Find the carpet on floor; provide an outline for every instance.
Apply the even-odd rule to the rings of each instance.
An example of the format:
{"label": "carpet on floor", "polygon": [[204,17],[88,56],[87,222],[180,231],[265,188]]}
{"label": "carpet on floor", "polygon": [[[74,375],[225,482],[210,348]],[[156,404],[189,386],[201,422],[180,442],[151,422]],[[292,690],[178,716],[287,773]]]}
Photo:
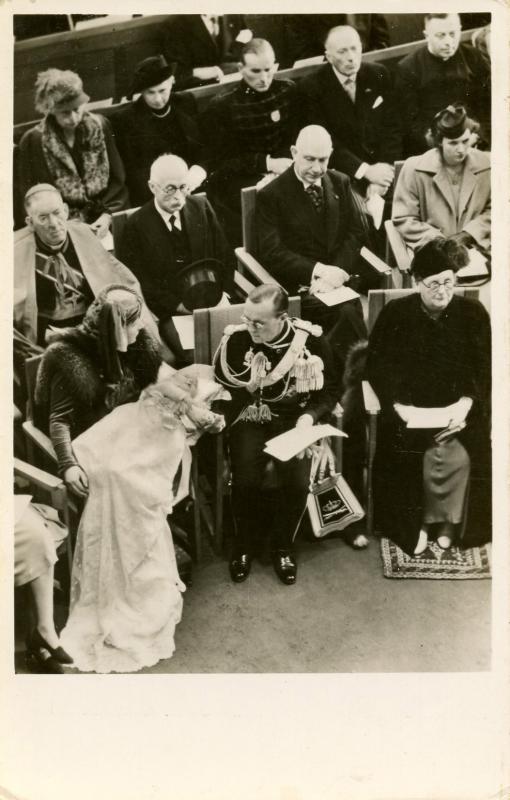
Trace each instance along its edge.
{"label": "carpet on floor", "polygon": [[446,580],[491,579],[490,544],[463,550],[457,547],[452,547],[448,550],[444,550],[435,542],[430,542],[426,550],[419,556],[409,556],[398,545],[386,538],[381,538],[381,552],[383,564],[383,573],[386,578],[406,579],[404,578]]}

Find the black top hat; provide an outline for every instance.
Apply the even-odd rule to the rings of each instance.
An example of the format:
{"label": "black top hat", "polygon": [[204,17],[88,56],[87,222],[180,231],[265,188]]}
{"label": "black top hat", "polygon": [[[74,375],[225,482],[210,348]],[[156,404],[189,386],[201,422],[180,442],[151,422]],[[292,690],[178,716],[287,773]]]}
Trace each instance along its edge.
{"label": "black top hat", "polygon": [[224,268],[221,262],[213,258],[205,258],[189,264],[180,270],[178,274],[183,305],[190,311],[201,308],[207,308],[216,306],[222,298],[223,290],[223,281],[222,277]]}
{"label": "black top hat", "polygon": [[134,72],[132,84],[132,94],[139,93],[153,86],[156,86],[171,77],[175,73],[176,64],[168,64],[164,56],[160,55],[149,57],[138,63]]}

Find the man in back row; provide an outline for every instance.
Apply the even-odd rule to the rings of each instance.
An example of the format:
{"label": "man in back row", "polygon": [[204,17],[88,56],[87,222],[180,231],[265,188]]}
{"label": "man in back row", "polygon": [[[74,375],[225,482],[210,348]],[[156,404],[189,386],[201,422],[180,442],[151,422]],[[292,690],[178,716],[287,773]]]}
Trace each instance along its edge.
{"label": "man in back row", "polygon": [[289,149],[301,125],[300,106],[295,86],[291,81],[273,78],[278,68],[273,49],[267,40],[254,39],[243,48],[240,68],[242,80],[234,90],[213,100],[203,117],[203,137],[208,141],[210,150],[209,159],[210,166],[208,194],[224,225],[228,237],[233,245],[241,245],[241,189],[255,184],[268,173],[281,174],[290,164]]}
{"label": "man in back row", "polygon": [[459,104],[464,106],[469,116],[481,123],[481,140],[490,150],[490,124],[491,94],[490,71],[481,54],[470,45],[461,43],[461,22],[458,14],[426,14],[425,19],[425,45],[416,48],[397,65],[395,88],[401,110],[401,119],[405,157],[424,153],[429,147],[425,136],[436,113],[450,105]]}
{"label": "man in back row", "polygon": [[369,275],[358,277],[362,267],[359,254],[363,241],[363,235],[359,214],[353,200],[348,177],[334,170],[327,170],[332,151],[332,141],[327,131],[320,126],[312,125],[303,129],[291,149],[293,163],[287,170],[257,194],[256,221],[258,240],[257,256],[271,275],[279,281],[291,295],[304,289],[302,305],[304,318],[322,326],[332,348],[338,377],[342,375],[346,354],[352,344],[367,336],[359,298],[328,307],[321,299],[321,294],[349,283],[357,288],[369,279]]}

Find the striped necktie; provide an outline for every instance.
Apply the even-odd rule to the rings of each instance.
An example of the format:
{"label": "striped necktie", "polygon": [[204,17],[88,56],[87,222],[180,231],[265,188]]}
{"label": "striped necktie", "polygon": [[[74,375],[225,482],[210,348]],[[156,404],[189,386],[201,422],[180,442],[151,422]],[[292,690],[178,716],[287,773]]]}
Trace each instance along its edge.
{"label": "striped necktie", "polygon": [[356,86],[355,79],[349,76],[343,84],[344,88],[350,97],[354,104],[356,97]]}

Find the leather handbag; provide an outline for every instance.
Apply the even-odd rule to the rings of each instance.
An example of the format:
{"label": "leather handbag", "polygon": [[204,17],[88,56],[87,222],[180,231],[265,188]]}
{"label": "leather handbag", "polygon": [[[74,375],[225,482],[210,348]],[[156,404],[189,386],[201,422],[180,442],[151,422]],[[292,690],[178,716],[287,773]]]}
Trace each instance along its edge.
{"label": "leather handbag", "polygon": [[317,471],[321,455],[314,454],[312,458],[309,493],[307,499],[307,508],[314,537],[321,538],[334,531],[342,530],[352,523],[364,518],[365,514],[362,507],[342,475],[338,473],[334,473],[324,480],[316,481]]}

